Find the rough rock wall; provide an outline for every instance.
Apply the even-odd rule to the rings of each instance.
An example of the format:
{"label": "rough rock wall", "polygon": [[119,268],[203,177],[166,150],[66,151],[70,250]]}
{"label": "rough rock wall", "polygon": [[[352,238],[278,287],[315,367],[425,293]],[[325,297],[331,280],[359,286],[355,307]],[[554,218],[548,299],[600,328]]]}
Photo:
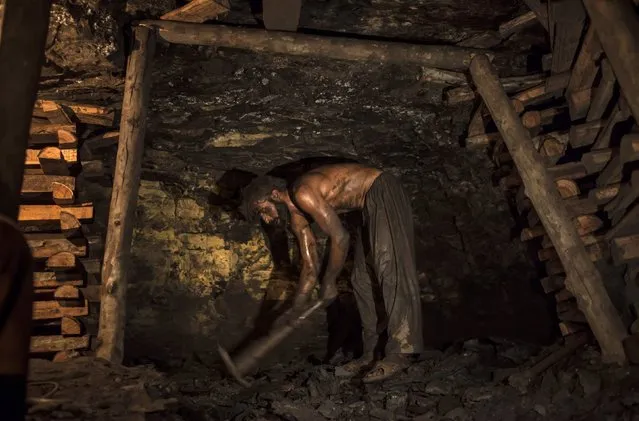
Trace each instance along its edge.
{"label": "rough rock wall", "polygon": [[[264,322],[263,312],[292,290],[296,275],[295,248],[281,252],[285,240],[266,240],[262,231],[239,219],[235,211],[237,192],[249,173],[264,172],[305,158],[342,157],[379,166],[399,177],[412,199],[416,225],[418,268],[422,280],[427,339],[433,344],[468,336],[501,335],[541,341],[550,334],[545,302],[531,287],[535,274],[519,241],[509,235],[513,222],[503,196],[491,183],[492,166],[484,156],[458,147],[471,111],[470,106],[450,108],[441,104],[442,87],[421,82],[418,67],[362,64],[252,54],[233,50],[159,45],[154,67],[152,96],[133,250],[134,257],[127,334],[129,357],[176,361],[210,349],[217,340],[234,345],[245,335],[256,320]],[[420,2],[422,10],[428,4],[439,6],[434,16],[448,13],[446,21],[429,19],[432,7],[422,14],[404,3],[308,2],[317,8],[305,8],[304,21],[319,28],[382,35],[455,41],[510,17],[520,7],[512,1],[491,2],[493,21],[478,15],[472,23],[452,19],[468,13],[458,1]],[[122,80],[105,72],[107,62],[117,70],[117,60],[99,61],[97,57],[78,64],[70,59],[51,59],[69,70],[86,65],[100,76],[61,80],[48,88],[48,96],[120,105]],[[161,5],[140,1],[125,4],[126,17],[162,14]],[[236,22],[249,19],[243,7],[235,7],[229,19]],[[274,264],[267,246],[281,254]],[[362,16],[378,16],[378,27]],[[64,51],[60,39],[53,44],[58,51]],[[293,267],[282,263],[290,253]],[[346,291],[348,270],[341,277]],[[114,149],[105,159],[112,164]],[[101,207],[108,207],[108,193]],[[114,22],[126,21],[121,14]],[[92,19],[81,14],[80,21]]]}

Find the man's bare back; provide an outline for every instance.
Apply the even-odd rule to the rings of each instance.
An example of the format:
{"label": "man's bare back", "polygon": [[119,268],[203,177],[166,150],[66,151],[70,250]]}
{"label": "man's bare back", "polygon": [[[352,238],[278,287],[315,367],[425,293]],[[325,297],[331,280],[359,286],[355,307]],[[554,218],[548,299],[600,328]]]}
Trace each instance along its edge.
{"label": "man's bare back", "polygon": [[296,195],[301,186],[309,187],[337,212],[340,213],[363,208],[366,193],[370,188],[376,178],[382,171],[378,169],[357,164],[336,164],[323,166],[312,170],[297,179],[293,186],[293,191]]}
{"label": "man's bare back", "polygon": [[315,237],[310,226],[314,221],[330,239],[329,258],[324,275],[320,294],[322,298],[329,300],[335,297],[337,293],[335,282],[345,262],[349,244],[349,236],[337,214],[363,208],[366,194],[377,177],[381,174],[381,170],[360,164],[345,163],[321,166],[306,173],[297,179],[289,189],[282,185],[267,191],[254,186],[253,192],[248,194],[246,214],[257,213],[267,225],[280,219],[277,204],[285,205],[290,215],[291,229],[299,242],[302,264],[298,289],[294,302],[297,307],[306,302],[317,281],[320,266]]}

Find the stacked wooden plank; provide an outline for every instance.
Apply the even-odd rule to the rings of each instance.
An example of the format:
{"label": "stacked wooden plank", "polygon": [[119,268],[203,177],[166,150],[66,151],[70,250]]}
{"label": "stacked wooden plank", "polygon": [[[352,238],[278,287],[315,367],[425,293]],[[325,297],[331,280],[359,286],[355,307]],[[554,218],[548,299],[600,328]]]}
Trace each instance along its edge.
{"label": "stacked wooden plank", "polygon": [[[635,320],[639,312],[639,132],[609,60],[602,48],[596,30],[591,24],[580,0],[542,3],[543,24],[549,31],[552,49],[545,79],[534,86],[509,93],[514,108],[520,115],[523,124],[531,133],[533,144],[550,173],[592,260],[599,269],[608,265],[624,268],[626,292]],[[474,111],[469,125],[466,146],[470,148],[487,148],[498,167],[499,183],[511,201],[522,225],[520,238],[534,249],[537,262],[545,275],[540,281],[544,291],[555,298],[560,330],[564,336],[586,329],[587,323],[573,296],[565,287],[565,271],[555,249],[526,193],[509,153],[496,130],[484,105],[480,103]],[[456,91],[450,90],[447,99],[455,98]]]}
{"label": "stacked wooden plank", "polygon": [[70,352],[90,349],[91,332],[87,330],[85,321],[98,296],[99,284],[90,285],[87,281],[91,277],[99,279],[101,236],[92,236],[88,228],[94,219],[94,204],[79,201],[77,179],[82,170],[78,154],[79,149],[78,128],[113,124],[113,112],[99,107],[66,104],[38,99],[34,111],[25,161],[26,167],[23,181],[21,205],[18,218],[35,260],[34,285],[35,293],[33,311],[34,328],[32,336],[31,348],[32,354],[53,356],[57,360],[64,359]]}

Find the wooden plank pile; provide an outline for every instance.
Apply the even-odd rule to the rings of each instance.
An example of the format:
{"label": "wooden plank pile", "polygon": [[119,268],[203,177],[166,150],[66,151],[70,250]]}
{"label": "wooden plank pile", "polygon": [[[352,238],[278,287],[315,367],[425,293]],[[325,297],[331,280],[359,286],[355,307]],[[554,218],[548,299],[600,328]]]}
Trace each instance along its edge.
{"label": "wooden plank pile", "polygon": [[104,137],[117,142],[117,134],[102,134],[83,141],[78,141],[79,127],[89,131],[95,126],[113,126],[114,113],[106,108],[42,100],[38,100],[35,105],[25,160],[25,170],[21,193],[21,202],[18,219],[36,262],[34,270],[34,288],[35,292],[33,311],[34,329],[32,333],[31,353],[41,356],[53,356],[54,360],[62,360],[75,351],[89,350],[91,338],[96,333],[87,328],[86,319],[99,303],[99,277],[103,238],[91,232],[91,227],[94,217],[94,203],[79,201],[78,176],[83,171],[79,155],[80,143],[84,149],[88,143],[104,141]]}
{"label": "wooden plank pile", "polygon": [[[591,259],[598,268],[609,266],[623,269],[626,291],[632,319],[639,315],[639,130],[626,99],[627,92],[621,87],[597,32],[580,0],[564,0],[545,3],[527,1],[532,10],[520,22],[528,22],[532,12],[548,31],[553,53],[547,57],[544,78],[532,86],[518,89],[509,85],[509,80],[500,80],[523,124],[530,132],[534,146],[552,177]],[[540,281],[544,291],[555,298],[560,330],[565,337],[588,328],[587,322],[574,297],[565,287],[566,272],[527,194],[516,167],[483,102],[473,112],[467,133],[466,148],[485,148],[497,165],[496,178],[510,200],[522,226],[520,239],[530,245],[545,276]],[[450,104],[477,97],[470,86],[461,86],[447,91],[446,100]],[[632,331],[639,331],[639,321],[635,321]],[[540,75],[532,75],[530,81]]]}

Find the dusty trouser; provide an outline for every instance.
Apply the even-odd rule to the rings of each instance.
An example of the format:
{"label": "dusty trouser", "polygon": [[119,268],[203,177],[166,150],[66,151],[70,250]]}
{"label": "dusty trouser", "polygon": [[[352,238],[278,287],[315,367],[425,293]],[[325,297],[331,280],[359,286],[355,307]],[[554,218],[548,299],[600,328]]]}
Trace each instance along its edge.
{"label": "dusty trouser", "polygon": [[388,341],[385,347],[386,358],[392,358],[404,354],[415,354],[423,352],[422,310],[415,261],[413,221],[410,202],[404,190],[396,178],[386,172],[377,177],[366,196],[363,211],[363,224],[358,233],[356,240],[352,284],[363,327],[364,357],[372,357],[381,335],[386,328]]}

